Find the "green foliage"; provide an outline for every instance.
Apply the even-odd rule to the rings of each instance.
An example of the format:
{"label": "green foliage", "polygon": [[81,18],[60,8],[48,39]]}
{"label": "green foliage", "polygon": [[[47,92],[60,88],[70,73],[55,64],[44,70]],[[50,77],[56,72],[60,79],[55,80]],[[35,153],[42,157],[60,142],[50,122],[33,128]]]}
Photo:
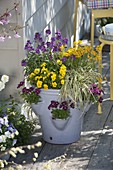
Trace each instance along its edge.
{"label": "green foliage", "polygon": [[36,105],[39,101],[40,103],[40,96],[38,95],[33,91],[29,93],[21,93],[21,95],[24,100],[25,101],[30,104],[35,103]]}
{"label": "green foliage", "polygon": [[52,113],[52,118],[54,119],[58,118],[56,119],[66,119],[70,116],[69,111],[69,110],[58,109],[54,109],[50,112]]}

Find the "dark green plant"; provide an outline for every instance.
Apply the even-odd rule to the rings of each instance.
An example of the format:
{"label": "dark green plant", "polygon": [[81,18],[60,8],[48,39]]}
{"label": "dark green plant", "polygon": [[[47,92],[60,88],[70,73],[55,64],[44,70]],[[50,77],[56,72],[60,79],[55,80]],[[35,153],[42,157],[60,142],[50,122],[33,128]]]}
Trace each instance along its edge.
{"label": "dark green plant", "polygon": [[58,109],[54,109],[50,112],[52,113],[52,118],[55,119],[67,119],[70,115],[70,114],[69,110]]}

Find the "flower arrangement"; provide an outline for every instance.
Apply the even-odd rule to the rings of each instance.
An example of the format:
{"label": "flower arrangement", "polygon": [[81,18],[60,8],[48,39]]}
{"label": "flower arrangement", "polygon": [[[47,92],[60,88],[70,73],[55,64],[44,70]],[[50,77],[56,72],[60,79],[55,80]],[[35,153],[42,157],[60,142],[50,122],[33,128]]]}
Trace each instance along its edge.
{"label": "flower arrangement", "polygon": [[25,87],[25,81],[21,81],[18,85],[17,88],[23,87],[22,90],[22,92],[20,94],[24,100],[25,101],[31,104],[34,103],[36,104],[37,103],[40,101],[40,94],[39,96],[40,92],[40,89],[36,87]]}
{"label": "flower arrangement", "polygon": [[[0,113],[1,113],[0,116],[0,151],[4,151],[9,148],[10,148],[16,144],[17,140],[18,131],[13,125],[11,121],[10,123],[8,116],[1,111],[2,109],[2,108],[1,106]],[[1,78],[0,83],[0,91],[1,91],[5,88],[5,84],[9,81],[9,76],[5,75],[4,74]]]}
{"label": "flower arrangement", "polygon": [[7,114],[6,116],[5,114],[1,116],[0,119],[0,151],[5,151],[5,150],[10,148],[16,144],[17,140],[17,135],[19,134],[18,131],[9,120]]}
{"label": "flower arrangement", "polygon": [[51,110],[52,116],[53,119],[57,119],[55,118],[60,119],[67,119],[70,115],[70,108],[74,108],[74,104],[69,102],[72,102],[70,101],[64,101],[60,102],[56,101],[51,101],[50,105],[48,107],[49,110]]}
{"label": "flower arrangement", "polygon": [[[45,35],[45,40],[40,33],[36,33],[33,42],[28,40],[25,46],[26,53],[27,57],[22,60],[21,64],[24,68],[24,74],[26,79],[30,86],[28,88],[25,83],[19,83],[18,88],[22,87],[21,94],[26,101],[31,103],[36,103],[39,99],[40,94],[37,95],[38,100],[35,102],[33,97],[31,100],[28,96],[32,93],[29,89],[35,88],[42,89],[48,90],[49,89],[60,89],[60,93],[61,101],[66,101],[64,100],[70,99],[74,103],[75,107],[81,106],[84,107],[85,103],[90,102],[102,102],[103,90],[99,88],[98,84],[102,81],[101,76],[97,71],[97,67],[98,61],[102,59],[99,56],[99,52],[102,46],[97,46],[95,50],[90,46],[82,46],[81,41],[74,43],[73,47],[68,48],[68,38],[63,38],[60,31],[57,31],[53,37],[51,35],[51,31],[46,29]],[[27,87],[27,93],[23,90]]]}

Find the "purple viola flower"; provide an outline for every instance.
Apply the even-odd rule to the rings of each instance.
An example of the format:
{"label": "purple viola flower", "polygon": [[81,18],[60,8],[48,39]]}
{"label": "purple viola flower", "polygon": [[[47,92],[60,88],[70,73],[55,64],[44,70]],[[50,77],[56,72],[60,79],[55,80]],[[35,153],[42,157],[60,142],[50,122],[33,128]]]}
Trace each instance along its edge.
{"label": "purple viola flower", "polygon": [[103,99],[101,96],[98,100],[99,103],[102,103]]}
{"label": "purple viola flower", "polygon": [[22,89],[22,92],[27,94],[31,91],[25,87]]}
{"label": "purple viola flower", "polygon": [[72,54],[71,59],[75,60],[76,58],[74,54],[73,56]]}
{"label": "purple viola flower", "polygon": [[13,134],[14,133],[17,131],[15,127],[13,130]]}
{"label": "purple viola flower", "polygon": [[46,32],[46,34],[50,35],[51,33],[50,29],[47,29]]}
{"label": "purple viola flower", "polygon": [[57,46],[53,46],[53,50],[52,51],[53,53],[58,51],[58,47]]}
{"label": "purple viola flower", "polygon": [[96,84],[92,84],[92,87],[95,88],[98,86]]}
{"label": "purple viola flower", "polygon": [[32,44],[29,39],[26,44],[24,49],[28,51],[31,51],[35,49],[32,47]]}
{"label": "purple viola flower", "polygon": [[7,117],[7,113],[6,115],[4,112],[3,117]]}
{"label": "purple viola flower", "polygon": [[52,43],[48,42],[46,43],[47,47],[47,48],[51,48],[52,47]]}
{"label": "purple viola flower", "polygon": [[53,42],[57,39],[55,37],[51,37],[51,42]]}
{"label": "purple viola flower", "polygon": [[37,54],[40,54],[40,51],[38,47],[35,51]]}
{"label": "purple viola flower", "polygon": [[40,94],[40,89],[36,88],[35,91],[35,92],[37,95]]}
{"label": "purple viola flower", "polygon": [[41,36],[39,39],[40,44],[41,43],[43,42],[43,38]]}
{"label": "purple viola flower", "polygon": [[26,60],[24,58],[21,62],[21,66],[26,66],[27,64]]}
{"label": "purple viola flower", "polygon": [[25,82],[23,81],[22,81],[18,84],[17,88],[19,88],[23,86]]}
{"label": "purple viola flower", "polygon": [[34,40],[39,40],[41,36],[42,35],[38,32],[36,33],[35,34]]}
{"label": "purple viola flower", "polygon": [[90,92],[94,94],[95,92],[95,90],[91,88],[90,91]]}
{"label": "purple viola flower", "polygon": [[46,51],[46,47],[44,46],[42,46],[41,49],[42,52],[45,52]]}
{"label": "purple viola flower", "polygon": [[12,131],[13,127],[13,124],[11,122],[10,124],[7,128],[8,131]]}
{"label": "purple viola flower", "polygon": [[61,35],[57,35],[56,38],[58,40],[62,40],[62,36]]}
{"label": "purple viola flower", "polygon": [[40,45],[38,45],[38,49],[41,50],[42,46]]}
{"label": "purple viola flower", "polygon": [[61,35],[61,33],[58,29],[55,34],[57,35]]}
{"label": "purple viola flower", "polygon": [[62,43],[67,45],[68,43],[68,39],[67,38],[63,38]]}
{"label": "purple viola flower", "polygon": [[65,56],[61,59],[64,64],[67,60],[67,56],[66,58]]}
{"label": "purple viola flower", "polygon": [[58,47],[61,47],[62,46],[62,42],[58,42]]}
{"label": "purple viola flower", "polygon": [[68,110],[68,106],[64,105],[63,108],[63,110]]}
{"label": "purple viola flower", "polygon": [[31,93],[34,89],[34,87],[30,87],[29,90]]}
{"label": "purple viola flower", "polygon": [[59,102],[57,101],[51,101],[51,103],[48,107],[49,111],[51,108],[57,108],[59,104]]}

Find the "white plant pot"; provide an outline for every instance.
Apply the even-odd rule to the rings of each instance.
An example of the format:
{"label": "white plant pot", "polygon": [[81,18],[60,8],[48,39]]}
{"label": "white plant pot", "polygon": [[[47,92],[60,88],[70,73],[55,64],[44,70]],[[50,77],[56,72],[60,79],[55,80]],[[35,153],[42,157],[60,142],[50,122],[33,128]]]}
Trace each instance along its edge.
{"label": "white plant pot", "polygon": [[82,111],[79,110],[75,108],[70,110],[70,118],[63,122],[64,121],[53,120],[51,116],[51,112],[48,108],[49,104],[50,104],[51,100],[59,100],[59,94],[60,90],[41,90],[41,94],[42,102],[40,102],[36,105],[37,104],[32,104],[32,108],[36,115],[40,117],[39,118],[42,130],[43,139],[48,142],[50,143],[57,144],[67,144],[75,142],[79,140],[80,138],[82,127],[83,120],[83,116]]}

